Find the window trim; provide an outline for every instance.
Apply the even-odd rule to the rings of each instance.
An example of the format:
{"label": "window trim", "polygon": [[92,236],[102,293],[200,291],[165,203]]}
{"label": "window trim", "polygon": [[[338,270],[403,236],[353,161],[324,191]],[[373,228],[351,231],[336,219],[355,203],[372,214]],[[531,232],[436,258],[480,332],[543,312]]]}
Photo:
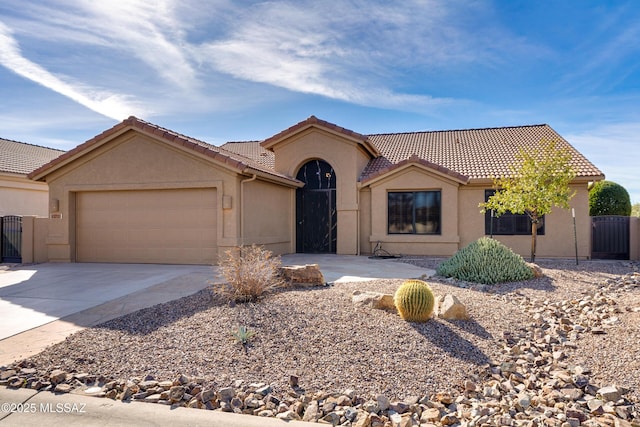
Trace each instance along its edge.
{"label": "window trim", "polygon": [[[410,235],[429,236],[442,235],[442,189],[434,189],[432,190],[401,190],[387,191],[387,235]],[[413,203],[411,215],[412,215],[412,232],[391,232],[391,212],[390,194],[413,194],[415,199],[415,193],[433,193],[437,194],[438,205],[437,210],[438,210],[437,227],[436,231],[432,232],[417,232],[416,221],[416,207]],[[429,216],[429,211],[426,215]]]}
{"label": "window trim", "polygon": [[[495,216],[492,217],[492,210],[487,210],[485,213],[484,223],[485,229],[485,235],[506,236],[531,236],[532,225],[531,220],[527,214],[514,214],[510,212],[505,213],[499,217]],[[537,236],[545,236],[545,216],[543,215],[540,219],[540,225],[538,227]],[[523,218],[526,218],[527,222],[526,232],[522,231],[518,231],[517,223],[518,221],[522,222]],[[490,196],[495,193],[495,189],[484,189],[484,201],[487,202]],[[511,225],[507,226],[507,221],[513,221]],[[506,228],[510,228],[510,231],[500,231]],[[493,231],[491,228],[491,223],[493,220]]]}

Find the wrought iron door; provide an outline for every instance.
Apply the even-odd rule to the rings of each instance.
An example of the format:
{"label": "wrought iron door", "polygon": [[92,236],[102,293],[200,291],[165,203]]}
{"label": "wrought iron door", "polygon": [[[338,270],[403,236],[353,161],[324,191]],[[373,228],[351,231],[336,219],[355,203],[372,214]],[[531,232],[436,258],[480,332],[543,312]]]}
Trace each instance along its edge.
{"label": "wrought iron door", "polygon": [[337,229],[336,188],[336,178],[332,167],[327,163],[321,160],[312,160],[303,165],[297,175],[297,179],[305,183],[304,187],[297,190],[296,211],[297,226],[296,231],[296,251],[302,253],[336,253]]}
{"label": "wrought iron door", "polygon": [[6,216],[4,217],[0,217],[0,262],[13,263],[21,263],[22,261],[21,253],[22,243],[22,217],[18,216]]}

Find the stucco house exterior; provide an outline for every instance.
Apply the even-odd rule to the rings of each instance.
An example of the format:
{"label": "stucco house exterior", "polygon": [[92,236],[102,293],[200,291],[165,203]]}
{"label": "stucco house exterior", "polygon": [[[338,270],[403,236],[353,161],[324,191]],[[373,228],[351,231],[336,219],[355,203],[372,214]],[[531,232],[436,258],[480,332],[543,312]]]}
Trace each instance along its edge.
{"label": "stucco house exterior", "polygon": [[[590,219],[588,215],[588,183],[604,179],[604,174],[547,125],[541,125],[480,129],[363,135],[312,116],[263,141],[233,142],[217,147],[133,117],[127,119],[30,173],[30,179],[49,184],[49,221],[46,249],[48,261],[79,262],[185,263],[202,264],[216,263],[226,249],[243,244],[260,244],[278,254],[301,252],[349,254],[370,254],[378,242],[391,254],[449,256],[481,236],[492,234],[520,254],[529,254],[529,225],[525,216],[507,215],[497,220],[481,213],[478,205],[490,195],[494,177],[505,174],[521,148],[535,148],[544,140],[553,140],[570,150],[577,175],[572,185],[577,193],[571,202],[576,214],[578,248],[581,259],[590,257]],[[558,209],[545,218],[539,230],[538,257],[575,257],[572,211]]]}
{"label": "stucco house exterior", "polygon": [[15,215],[21,216],[26,215],[47,216],[49,211],[48,204],[48,187],[46,183],[31,180],[26,176],[33,170],[49,162],[62,154],[62,150],[53,149],[6,139],[0,138],[0,216]]}

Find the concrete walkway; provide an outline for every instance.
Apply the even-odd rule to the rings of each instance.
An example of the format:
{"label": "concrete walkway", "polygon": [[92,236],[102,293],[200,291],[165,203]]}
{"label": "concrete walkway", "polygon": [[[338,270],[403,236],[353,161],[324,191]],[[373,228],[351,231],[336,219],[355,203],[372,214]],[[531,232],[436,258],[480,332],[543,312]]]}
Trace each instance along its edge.
{"label": "concrete walkway", "polygon": [[281,257],[283,265],[318,264],[326,281],[335,283],[361,281],[380,279],[406,279],[432,276],[435,271],[418,267],[402,262],[402,259],[387,259],[377,258],[373,259],[365,256],[322,254],[289,254]]}

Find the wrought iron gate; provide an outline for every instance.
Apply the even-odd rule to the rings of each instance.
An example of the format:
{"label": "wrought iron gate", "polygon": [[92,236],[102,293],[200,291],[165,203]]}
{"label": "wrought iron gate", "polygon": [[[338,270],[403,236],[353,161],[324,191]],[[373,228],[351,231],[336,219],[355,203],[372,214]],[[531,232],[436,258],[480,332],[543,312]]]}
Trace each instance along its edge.
{"label": "wrought iron gate", "polygon": [[13,263],[21,263],[22,261],[21,253],[22,247],[22,217],[18,216],[5,216],[0,218],[1,241],[0,248],[0,262]]}
{"label": "wrought iron gate", "polygon": [[300,253],[336,253],[337,233],[336,186],[336,176],[332,167],[327,163],[321,160],[312,160],[303,165],[295,178],[305,183],[304,187],[297,190],[296,205],[296,251]]}
{"label": "wrought iron gate", "polygon": [[630,217],[626,216],[600,216],[596,217],[592,217],[592,259],[615,259],[628,260],[630,256]]}

